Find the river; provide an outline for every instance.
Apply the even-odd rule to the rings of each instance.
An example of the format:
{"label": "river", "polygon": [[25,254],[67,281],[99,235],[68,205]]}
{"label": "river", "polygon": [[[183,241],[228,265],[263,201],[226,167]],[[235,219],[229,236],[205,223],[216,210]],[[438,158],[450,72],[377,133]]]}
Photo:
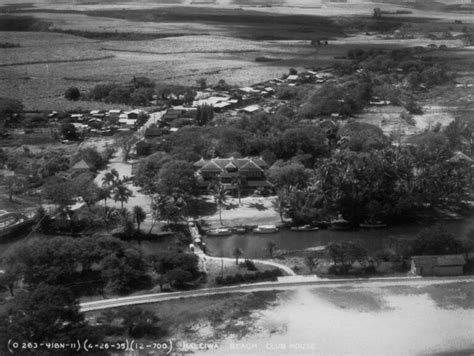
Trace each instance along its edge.
{"label": "river", "polygon": [[[324,246],[332,242],[355,240],[361,241],[363,245],[371,251],[377,250],[383,247],[384,242],[391,238],[413,238],[422,229],[429,226],[435,225],[435,223],[421,225],[411,225],[397,226],[374,230],[362,229],[354,231],[341,231],[323,230],[304,232],[296,232],[289,230],[282,230],[272,234],[251,234],[207,237],[203,240],[206,243],[209,255],[231,257],[236,246],[244,252],[243,257],[256,258],[263,258],[268,257],[267,245],[270,240],[276,244],[277,249],[294,250],[299,250],[311,247]],[[462,220],[450,221],[443,221],[440,224],[457,237],[465,237],[470,230],[474,230],[474,213],[472,215]]]}
{"label": "river", "polygon": [[[332,242],[336,242],[353,240],[359,241],[370,251],[374,251],[383,247],[385,241],[391,238],[413,238],[421,229],[436,224],[432,224],[395,226],[376,230],[361,229],[353,231],[342,231],[322,230],[307,232],[296,232],[289,230],[283,230],[270,234],[239,234],[227,236],[204,237],[208,253],[213,256],[233,257],[233,250],[238,247],[243,251],[243,258],[268,258],[267,245],[270,240],[276,244],[277,249],[294,250],[300,250],[312,247],[324,246]],[[465,237],[470,230],[474,230],[474,212],[463,220],[443,221],[439,223],[457,237]],[[168,248],[171,238],[165,238],[159,241],[142,241],[142,249],[145,254],[150,254]],[[4,253],[10,246],[21,243],[24,239],[0,243],[0,255]]]}

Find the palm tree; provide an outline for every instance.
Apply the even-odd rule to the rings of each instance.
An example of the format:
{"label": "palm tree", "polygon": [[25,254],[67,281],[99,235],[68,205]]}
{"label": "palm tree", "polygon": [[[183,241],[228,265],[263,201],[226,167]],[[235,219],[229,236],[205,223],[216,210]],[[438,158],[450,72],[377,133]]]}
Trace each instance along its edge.
{"label": "palm tree", "polygon": [[134,234],[134,223],[132,214],[125,208],[120,212],[120,216],[123,229],[123,232],[127,239],[132,239]]}
{"label": "palm tree", "polygon": [[151,209],[152,211],[152,223],[149,232],[150,234],[156,222],[157,222],[161,219],[166,217],[164,213],[166,205],[169,199],[169,197],[165,195],[160,195],[158,194],[152,197]]}
{"label": "palm tree", "polygon": [[119,181],[119,175],[118,171],[114,168],[110,170],[110,173],[114,176],[116,181]]}
{"label": "palm tree", "polygon": [[236,264],[238,265],[238,261],[239,257],[243,255],[243,251],[240,248],[236,247],[233,252],[234,257],[235,255],[236,260]]}
{"label": "palm tree", "polygon": [[104,208],[108,207],[107,206],[107,199],[110,198],[111,198],[111,193],[110,189],[103,187],[105,188],[99,188],[99,200],[104,200]]}
{"label": "palm tree", "polygon": [[146,213],[141,206],[134,206],[133,209],[133,215],[134,219],[137,224],[137,232],[140,233],[140,227],[141,223],[145,220],[146,216]]}
{"label": "palm tree", "polygon": [[219,211],[220,224],[223,225],[222,220],[222,208],[227,198],[225,192],[224,186],[220,183],[216,183],[211,190],[211,194],[213,195],[215,203],[217,204]]}
{"label": "palm tree", "polygon": [[102,218],[106,226],[107,232],[109,232],[110,223],[118,219],[118,211],[114,208],[110,208],[106,206],[103,211],[102,216]]}
{"label": "palm tree", "polygon": [[304,261],[305,261],[306,266],[309,268],[310,272],[311,273],[312,273],[314,268],[315,268],[319,265],[320,261],[316,258],[313,256],[306,256]]}
{"label": "palm tree", "polygon": [[[102,178],[102,186],[110,189],[116,182],[117,181],[117,177],[111,170],[110,172],[106,172]],[[116,172],[118,171],[114,170],[112,170]]]}
{"label": "palm tree", "polygon": [[241,176],[237,176],[232,179],[232,184],[236,186],[237,188],[238,197],[239,205],[241,204],[241,190],[244,183],[244,181],[242,177]]}
{"label": "palm tree", "polygon": [[114,191],[113,198],[115,202],[119,201],[121,202],[121,206],[122,210],[124,208],[123,204],[125,203],[123,202],[128,202],[129,198],[133,196],[133,194],[131,190],[124,185],[120,184],[115,187]]}
{"label": "palm tree", "polygon": [[277,192],[277,197],[272,203],[274,209],[279,213],[282,224],[284,222],[283,217],[287,209],[288,201],[288,192],[284,189],[278,189]]}

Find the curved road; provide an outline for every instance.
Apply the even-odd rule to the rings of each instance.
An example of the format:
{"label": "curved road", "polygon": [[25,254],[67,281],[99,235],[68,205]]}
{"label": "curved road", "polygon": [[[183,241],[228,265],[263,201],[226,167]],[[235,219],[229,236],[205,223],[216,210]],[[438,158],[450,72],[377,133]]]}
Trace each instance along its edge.
{"label": "curved road", "polygon": [[[252,259],[252,261],[258,263],[267,265],[278,268],[285,272],[287,275],[292,276],[296,276],[297,274],[289,267],[285,265],[270,261],[254,259]],[[195,253],[199,258],[199,259],[203,261],[210,260],[215,260],[222,261],[220,260],[230,261],[234,262],[236,260],[234,258],[222,257],[216,257],[207,255],[195,246]]]}
{"label": "curved road", "polygon": [[312,288],[350,286],[359,287],[365,284],[376,287],[381,287],[399,285],[403,285],[420,287],[437,284],[464,283],[474,283],[474,276],[464,277],[445,277],[441,278],[433,277],[428,278],[416,277],[356,279],[340,279],[336,280],[322,279],[303,280],[307,277],[297,276],[302,278],[286,277],[280,281],[240,285],[227,287],[213,288],[181,292],[167,293],[159,293],[102,300],[82,303],[80,305],[80,310],[83,312],[133,305],[154,303],[177,299],[182,299],[222,294],[247,293],[262,291],[281,290],[289,290],[304,287],[308,287]]}

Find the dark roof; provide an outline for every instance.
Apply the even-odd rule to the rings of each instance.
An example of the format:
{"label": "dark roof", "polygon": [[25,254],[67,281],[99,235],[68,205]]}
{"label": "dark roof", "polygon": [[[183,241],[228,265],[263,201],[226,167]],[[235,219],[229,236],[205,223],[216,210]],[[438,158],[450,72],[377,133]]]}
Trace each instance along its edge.
{"label": "dark roof", "polygon": [[458,151],[454,153],[454,154],[451,158],[447,160],[447,162],[452,163],[472,163],[473,161],[471,158],[462,152],[460,151]]}
{"label": "dark roof", "polygon": [[204,166],[205,164],[206,166],[207,161],[202,158],[201,159],[193,164],[194,167],[199,167],[199,168]]}
{"label": "dark roof", "polygon": [[169,111],[168,109],[165,115],[180,115],[182,114],[182,110],[173,109],[169,109]]}
{"label": "dark roof", "polygon": [[151,145],[151,143],[146,141],[140,141],[136,143],[136,146],[139,147],[150,147]]}
{"label": "dark roof", "polygon": [[259,170],[261,171],[264,170],[255,163],[251,160],[250,160],[245,163],[245,164],[241,166],[239,170],[242,171],[254,171]]}
{"label": "dark roof", "polygon": [[264,160],[260,158],[253,158],[249,157],[245,158],[235,158],[232,157],[228,158],[215,158],[210,160],[206,160],[202,159],[194,163],[194,166],[200,169],[206,171],[218,171],[216,170],[224,171],[230,167],[235,167],[239,170],[250,171],[261,171],[264,169],[268,168],[268,164]]}
{"label": "dark roof", "polygon": [[145,137],[161,136],[162,134],[162,130],[158,128],[148,128],[145,132]]}
{"label": "dark roof", "polygon": [[223,172],[224,170],[222,167],[212,160],[208,162],[203,166],[201,167],[200,171],[213,172]]}
{"label": "dark roof", "polygon": [[463,265],[466,263],[464,255],[459,254],[457,255],[442,255],[420,256],[412,256],[412,260],[413,260],[415,264],[421,265],[442,266],[458,266]]}
{"label": "dark roof", "polygon": [[181,116],[178,114],[171,114],[165,113],[167,114],[163,115],[162,120],[167,121],[171,121],[179,118]]}

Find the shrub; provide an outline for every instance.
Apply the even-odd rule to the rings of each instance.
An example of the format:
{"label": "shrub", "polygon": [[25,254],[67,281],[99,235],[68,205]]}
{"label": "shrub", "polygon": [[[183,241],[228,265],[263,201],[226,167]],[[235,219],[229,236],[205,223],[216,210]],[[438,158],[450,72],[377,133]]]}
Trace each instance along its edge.
{"label": "shrub", "polygon": [[369,275],[377,274],[376,273],[376,267],[372,265],[368,266],[364,269],[364,274]]}
{"label": "shrub", "polygon": [[244,283],[248,283],[267,280],[275,281],[278,276],[283,276],[282,271],[277,268],[273,269],[262,272],[250,273],[243,274],[238,273],[234,275],[230,275],[223,278],[220,276],[216,277],[215,282],[218,285],[228,285]]}
{"label": "shrub", "polygon": [[250,271],[257,271],[257,269],[254,262],[250,260],[246,259],[244,262],[244,266]]}
{"label": "shrub", "polygon": [[97,100],[97,101],[106,99],[107,98],[110,92],[117,87],[115,84],[98,84],[91,90],[90,95],[93,100]]}
{"label": "shrub", "polygon": [[224,280],[223,277],[219,276],[217,278],[216,276],[215,282],[217,285],[221,285],[224,284]]}
{"label": "shrub", "polygon": [[413,100],[409,100],[405,105],[405,107],[408,111],[410,114],[419,115],[423,113],[421,107]]}
{"label": "shrub", "polygon": [[65,97],[67,100],[76,101],[80,98],[81,95],[79,89],[76,87],[69,87],[65,92]]}
{"label": "shrub", "polygon": [[338,275],[342,275],[345,274],[344,268],[341,266],[333,265],[331,266],[330,266],[328,270],[328,274]]}

